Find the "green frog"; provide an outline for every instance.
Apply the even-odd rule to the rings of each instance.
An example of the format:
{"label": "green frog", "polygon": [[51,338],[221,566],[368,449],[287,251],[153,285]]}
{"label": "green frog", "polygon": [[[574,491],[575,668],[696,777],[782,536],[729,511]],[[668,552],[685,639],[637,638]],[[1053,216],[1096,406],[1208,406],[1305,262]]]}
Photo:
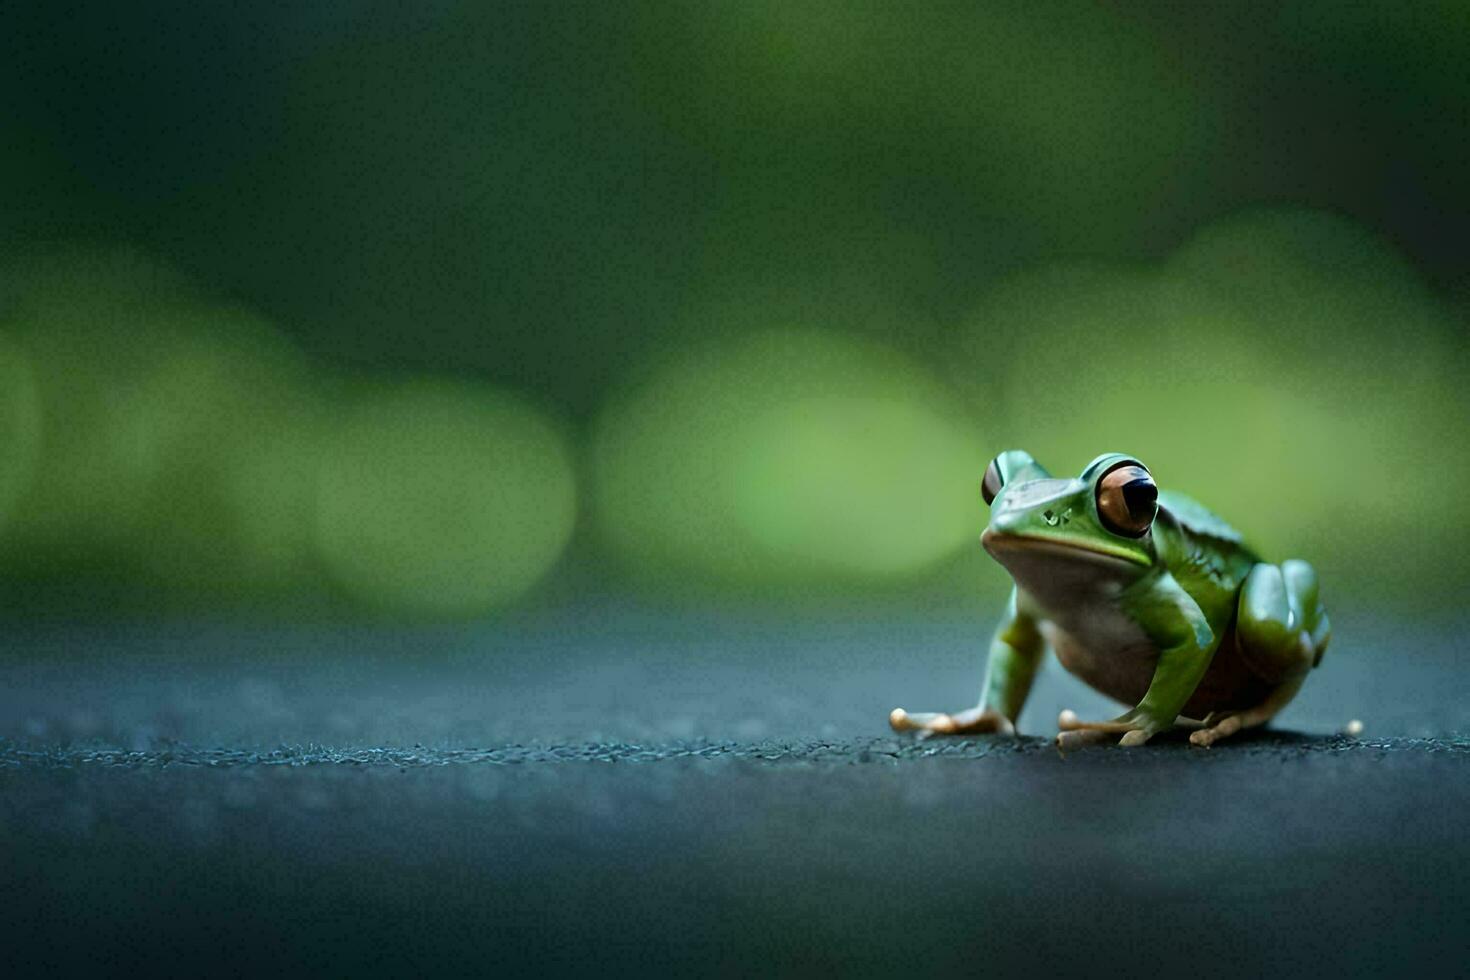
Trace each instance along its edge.
{"label": "green frog", "polygon": [[1148,468],[1131,456],[1109,452],[1094,459],[1076,479],[1055,479],[1028,453],[1014,449],[996,456],[985,471],[981,494],[992,512],[981,543],[1015,581],[1007,607],[991,642],[980,704],[956,713],[891,712],[893,729],[931,734],[1013,733],[1044,650],[1049,646],[1064,667],[1096,690],[1133,708],[1111,721],[1082,721],[1071,710],[1061,713],[1057,743],[1063,750],[1118,737],[1122,746],[1142,746],[1158,733],[1179,727],[1191,730],[1189,741],[1202,747],[1271,719],[1295,696],[1311,669],[1319,664],[1330,638],[1330,622],[1320,599],[1317,573],[1306,561],[1263,562],[1235,529],[1189,497],[1158,489]]}

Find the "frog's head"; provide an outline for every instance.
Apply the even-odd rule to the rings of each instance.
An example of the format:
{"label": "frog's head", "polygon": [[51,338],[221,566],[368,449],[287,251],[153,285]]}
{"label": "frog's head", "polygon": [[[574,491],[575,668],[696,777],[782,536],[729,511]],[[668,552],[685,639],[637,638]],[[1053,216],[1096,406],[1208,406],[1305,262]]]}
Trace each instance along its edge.
{"label": "frog's head", "polygon": [[1151,529],[1157,510],[1157,489],[1147,467],[1128,455],[1109,453],[1095,458],[1076,479],[1055,479],[1025,451],[1013,450],[999,454],[986,469],[981,491],[992,512],[982,539],[985,548],[1023,586],[1033,591],[1049,591],[1048,585],[1086,580],[1124,582],[1137,578],[1154,565],[1155,553]]}

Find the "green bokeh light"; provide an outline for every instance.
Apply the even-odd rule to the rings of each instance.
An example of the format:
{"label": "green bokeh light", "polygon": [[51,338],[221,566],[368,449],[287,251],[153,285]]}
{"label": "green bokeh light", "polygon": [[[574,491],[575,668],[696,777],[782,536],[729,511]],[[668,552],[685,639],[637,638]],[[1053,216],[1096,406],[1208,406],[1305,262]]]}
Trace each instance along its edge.
{"label": "green bokeh light", "polygon": [[425,617],[471,617],[520,597],[549,570],[568,542],[577,515],[573,467],[566,441],[552,424],[519,400],[492,388],[447,382],[422,381],[359,393],[331,428],[324,447],[316,499],[316,550],[325,568],[353,599],[378,612]]}
{"label": "green bokeh light", "polygon": [[[382,615],[457,616],[513,600],[478,584],[437,610],[383,568],[437,582],[433,554],[488,578],[465,536],[413,542],[411,497],[438,492],[443,480],[410,487],[394,449],[361,484],[402,512],[403,541],[324,557],[318,497],[321,464],[379,437],[358,415],[391,391],[336,390],[317,371],[460,377],[523,392],[588,426],[601,533],[641,576],[574,536],[570,585],[654,597],[689,580],[722,583],[721,603],[754,593],[931,602],[943,590],[1001,589],[1007,581],[972,538],[986,514],[973,495],[979,465],[997,448],[1024,446],[1064,473],[1107,447],[1138,452],[1168,484],[1197,494],[1273,554],[1299,553],[1322,563],[1334,586],[1386,576],[1431,596],[1470,567],[1470,533],[1444,515],[1446,491],[1469,478],[1470,347],[1420,277],[1464,303],[1465,97],[1463,3],[1290,3],[1262,18],[1158,3],[1141,9],[1059,0],[1020,6],[752,0],[739,5],[583,5],[573,18],[549,5],[404,7],[371,19],[331,17],[308,36],[244,14],[173,12],[164,32],[94,24],[37,5],[6,35],[22,53],[0,167],[10,193],[0,218],[0,574],[16,609],[54,593],[64,609],[200,599],[196,606],[339,614],[351,600]],[[225,47],[203,54],[178,40],[205,23]],[[384,445],[421,445],[382,410]],[[473,448],[469,426],[437,425]],[[531,478],[549,465],[527,448]]]}
{"label": "green bokeh light", "polygon": [[[1195,285],[1234,316],[1230,323],[1252,343],[1262,343],[1261,356],[1301,364],[1311,362],[1320,378],[1338,369],[1359,377],[1370,362],[1382,378],[1411,384],[1423,379],[1424,365],[1443,363],[1452,329],[1443,310],[1407,260],[1388,242],[1339,215],[1300,208],[1254,208],[1204,226],[1168,258],[1167,273]],[[1400,342],[1384,343],[1386,334]]]}
{"label": "green bokeh light", "polygon": [[7,326],[33,360],[43,420],[36,476],[17,506],[5,563],[12,569],[54,581],[100,577],[153,603],[192,598],[237,600],[256,593],[301,590],[307,568],[311,471],[300,465],[283,469],[267,462],[293,456],[314,412],[310,373],[304,358],[276,329],[253,313],[209,302],[175,271],[131,249],[70,245],[20,256],[0,276]]}
{"label": "green bokeh light", "polygon": [[113,444],[127,451],[120,459],[147,488],[143,554],[161,576],[203,575],[227,592],[239,589],[275,591],[298,587],[309,570],[309,531],[313,493],[315,425],[318,406],[308,365],[300,352],[264,321],[248,313],[224,308],[200,313],[178,312],[191,320],[154,351],[150,370],[130,385],[110,426]]}
{"label": "green bokeh light", "polygon": [[719,580],[750,583],[822,578],[876,579],[909,576],[974,538],[980,517],[977,483],[984,464],[983,439],[934,379],[909,360],[880,345],[818,330],[765,331],[690,351],[660,365],[603,414],[593,440],[594,477],[601,528],[614,547],[643,567],[692,570]]}
{"label": "green bokeh light", "polygon": [[[1270,554],[1303,553],[1350,574],[1376,560],[1380,569],[1412,559],[1401,543],[1419,536],[1440,509],[1446,473],[1465,474],[1464,453],[1445,454],[1446,440],[1465,417],[1467,400],[1453,385],[1455,357],[1443,311],[1394,251],[1344,220],[1311,212],[1269,210],[1247,213],[1205,229],[1161,267],[1079,262],[1054,264],[1013,277],[991,293],[975,318],[969,358],[990,345],[999,362],[1006,442],[1029,449],[1056,472],[1073,472],[1099,451],[1137,453],[1165,485],[1189,492],[1221,512]],[[1451,561],[1464,547],[1458,530],[1412,549]],[[1382,345],[1385,331],[1402,342]]]}
{"label": "green bokeh light", "polygon": [[39,392],[34,372],[28,355],[0,334],[0,530],[8,522],[18,500],[28,488],[36,468],[41,442],[42,420]]}
{"label": "green bokeh light", "polygon": [[[10,331],[32,356],[43,406],[44,444],[37,478],[19,508],[14,530],[22,553],[65,561],[85,555],[132,553],[142,543],[149,495],[160,483],[158,440],[168,438],[134,417],[140,388],[157,368],[157,355],[209,313],[197,307],[184,315],[179,306],[190,301],[171,273],[129,251],[74,249],[28,256],[7,268],[5,304]],[[185,413],[160,412],[152,420],[168,427],[185,422]]]}

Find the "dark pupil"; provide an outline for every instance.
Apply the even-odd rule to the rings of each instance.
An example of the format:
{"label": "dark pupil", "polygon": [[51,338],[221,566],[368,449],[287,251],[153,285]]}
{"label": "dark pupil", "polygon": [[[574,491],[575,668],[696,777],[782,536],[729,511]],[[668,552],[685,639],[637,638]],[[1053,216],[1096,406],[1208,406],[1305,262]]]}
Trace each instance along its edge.
{"label": "dark pupil", "polygon": [[993,502],[994,497],[998,494],[1002,484],[999,472],[993,461],[987,468],[982,485],[983,493],[987,503]]}
{"label": "dark pupil", "polygon": [[1138,516],[1148,514],[1156,503],[1157,495],[1157,489],[1151,480],[1141,477],[1133,480],[1121,487],[1125,503],[1131,516]]}

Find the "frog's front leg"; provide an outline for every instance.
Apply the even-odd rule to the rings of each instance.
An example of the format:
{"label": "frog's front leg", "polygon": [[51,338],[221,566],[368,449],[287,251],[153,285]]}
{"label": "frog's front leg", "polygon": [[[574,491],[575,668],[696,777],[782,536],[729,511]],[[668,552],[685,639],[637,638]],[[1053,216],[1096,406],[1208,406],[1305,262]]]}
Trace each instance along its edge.
{"label": "frog's front leg", "polygon": [[1063,730],[1057,737],[1057,746],[1063,750],[1077,748],[1121,734],[1119,745],[1132,747],[1145,744],[1152,736],[1181,722],[1180,713],[1207,671],[1219,641],[1197,602],[1166,572],[1130,597],[1133,616],[1160,652],[1152,679],[1140,703],[1118,718],[1108,722],[1083,722],[1067,711],[1058,721]]}
{"label": "frog's front leg", "polygon": [[923,734],[1013,733],[1015,724],[1031,688],[1045,644],[1034,616],[1018,605],[1018,593],[1013,589],[1003,618],[990,644],[986,675],[980,700],[976,707],[953,713],[911,713],[896,707],[889,716],[890,726],[897,731],[916,731]]}

